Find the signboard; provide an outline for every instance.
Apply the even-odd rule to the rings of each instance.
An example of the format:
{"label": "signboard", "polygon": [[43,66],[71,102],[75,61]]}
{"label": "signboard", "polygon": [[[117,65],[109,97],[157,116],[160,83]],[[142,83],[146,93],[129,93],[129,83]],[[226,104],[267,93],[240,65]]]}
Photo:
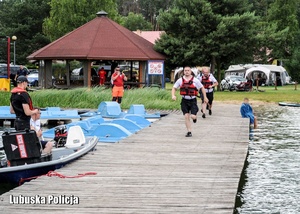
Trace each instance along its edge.
{"label": "signboard", "polygon": [[160,60],[149,60],[148,63],[148,75],[163,75],[164,73],[164,61]]}

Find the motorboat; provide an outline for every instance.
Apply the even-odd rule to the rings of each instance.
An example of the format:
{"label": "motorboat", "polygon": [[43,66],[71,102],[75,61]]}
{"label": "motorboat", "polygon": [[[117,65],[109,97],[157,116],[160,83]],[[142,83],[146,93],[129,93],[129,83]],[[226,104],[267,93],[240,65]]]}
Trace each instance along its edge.
{"label": "motorboat", "polygon": [[41,151],[41,147],[39,139],[37,137],[35,132],[31,130],[27,130],[19,132],[14,131],[10,132],[6,131],[2,132],[2,142],[3,146],[0,147],[0,158],[1,162],[0,169],[0,183],[7,183],[18,184],[46,174],[50,171],[53,171],[62,167],[89,153],[90,151],[94,150],[99,138],[95,136],[90,136],[88,137],[84,136],[83,132],[80,126],[72,126],[68,131],[67,137],[63,140],[54,141],[54,146],[50,154],[43,154]]}
{"label": "motorboat", "polygon": [[281,106],[295,107],[300,107],[300,103],[292,103],[282,102],[277,103]]}

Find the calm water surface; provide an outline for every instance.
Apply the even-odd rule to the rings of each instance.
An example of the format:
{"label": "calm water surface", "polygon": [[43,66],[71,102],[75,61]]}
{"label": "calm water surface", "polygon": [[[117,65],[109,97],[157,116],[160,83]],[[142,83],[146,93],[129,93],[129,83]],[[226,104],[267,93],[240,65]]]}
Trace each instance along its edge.
{"label": "calm water surface", "polygon": [[259,108],[255,110],[258,115],[259,121],[259,128],[254,131],[251,136],[252,138],[249,144],[249,153],[246,164],[244,174],[244,179],[242,182],[242,188],[239,194],[241,203],[238,205],[236,213],[243,214],[251,214],[274,213],[287,214],[300,213],[300,185],[300,141],[300,108],[273,106]]}

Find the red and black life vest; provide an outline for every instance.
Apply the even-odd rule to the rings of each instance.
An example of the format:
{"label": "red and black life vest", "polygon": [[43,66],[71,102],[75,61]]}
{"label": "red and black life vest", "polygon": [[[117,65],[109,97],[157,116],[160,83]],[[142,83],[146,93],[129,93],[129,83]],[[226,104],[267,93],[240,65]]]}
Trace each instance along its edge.
{"label": "red and black life vest", "polygon": [[180,95],[195,96],[197,96],[198,92],[197,88],[196,87],[193,82],[193,77],[189,80],[188,81],[186,80],[182,77],[182,83],[180,87]]}
{"label": "red and black life vest", "polygon": [[210,88],[208,87],[214,84],[213,83],[210,79],[210,75],[208,76],[203,75],[202,77],[202,81],[201,82],[205,89],[206,89]]}

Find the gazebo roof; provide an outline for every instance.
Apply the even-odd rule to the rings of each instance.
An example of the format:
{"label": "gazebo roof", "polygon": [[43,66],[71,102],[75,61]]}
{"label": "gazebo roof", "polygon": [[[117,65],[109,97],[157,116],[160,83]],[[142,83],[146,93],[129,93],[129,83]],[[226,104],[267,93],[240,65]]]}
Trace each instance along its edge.
{"label": "gazebo roof", "polygon": [[143,61],[148,60],[164,60],[166,57],[153,49],[154,45],[150,42],[122,26],[113,21],[107,17],[107,13],[103,11],[97,13],[97,17],[71,32],[33,53],[26,58],[32,60],[58,59],[62,60],[73,59],[77,59],[81,60],[85,59],[92,60],[139,60]]}
{"label": "gazebo roof", "polygon": [[134,33],[142,37],[147,40],[153,44],[155,44],[156,40],[160,39],[161,35],[166,32],[162,31],[146,31],[136,30],[138,31],[134,31]]}

